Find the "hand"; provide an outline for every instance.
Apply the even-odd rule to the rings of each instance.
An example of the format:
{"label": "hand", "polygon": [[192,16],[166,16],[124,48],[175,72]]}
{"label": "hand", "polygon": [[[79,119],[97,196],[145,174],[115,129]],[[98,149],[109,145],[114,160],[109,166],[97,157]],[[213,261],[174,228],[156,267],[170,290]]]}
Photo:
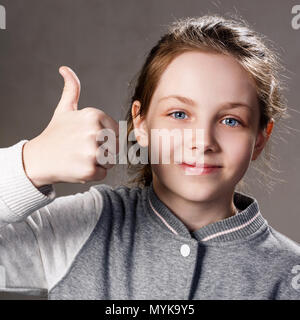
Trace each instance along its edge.
{"label": "hand", "polygon": [[[118,123],[101,110],[92,107],[88,107],[78,110],[78,102],[80,94],[80,82],[77,76],[70,68],[63,66],[58,70],[64,79],[64,87],[61,98],[54,112],[52,119],[44,131],[37,137],[25,143],[23,150],[23,162],[25,171],[28,177],[36,187],[61,182],[80,183],[84,183],[88,181],[95,181],[104,179],[107,173],[107,169],[111,168],[115,164],[109,164],[99,165],[98,160],[101,153],[100,143],[96,140],[99,135],[99,130],[106,128],[111,129],[115,132],[116,137],[118,137]],[[116,143],[116,150],[108,150],[113,154],[118,153],[118,140]]]}

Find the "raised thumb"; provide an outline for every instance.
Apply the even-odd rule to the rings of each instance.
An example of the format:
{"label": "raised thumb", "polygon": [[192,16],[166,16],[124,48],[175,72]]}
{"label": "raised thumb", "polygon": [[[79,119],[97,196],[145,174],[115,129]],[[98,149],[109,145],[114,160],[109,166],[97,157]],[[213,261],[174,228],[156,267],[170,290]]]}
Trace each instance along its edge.
{"label": "raised thumb", "polygon": [[64,80],[64,88],[62,93],[61,98],[55,111],[56,113],[59,112],[77,110],[78,106],[78,102],[80,94],[80,82],[77,76],[74,71],[70,68],[65,66],[63,66],[59,68],[59,73],[63,76]]}

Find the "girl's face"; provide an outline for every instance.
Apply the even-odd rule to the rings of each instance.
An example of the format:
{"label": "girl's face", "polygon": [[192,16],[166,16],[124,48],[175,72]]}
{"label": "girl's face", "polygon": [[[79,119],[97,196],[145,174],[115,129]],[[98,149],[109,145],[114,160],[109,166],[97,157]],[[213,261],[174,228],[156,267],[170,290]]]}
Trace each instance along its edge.
{"label": "girl's face", "polygon": [[[151,148],[151,129],[180,129],[192,129],[193,133],[191,143],[187,146],[182,144],[182,150],[189,148],[194,152],[200,147],[196,143],[196,129],[203,129],[202,158],[204,163],[218,165],[222,167],[212,173],[187,175],[185,169],[174,161],[174,146],[171,142],[170,148],[171,164],[152,164],[153,182],[191,201],[212,200],[225,192],[232,193],[236,185],[246,172],[251,160],[255,160],[263,148],[266,141],[262,132],[258,131],[259,115],[259,105],[254,81],[247,72],[233,57],[219,54],[193,51],[181,54],[170,63],[161,78],[152,98],[146,117],[142,118],[138,117],[134,120],[135,128],[140,129],[137,139],[140,145]],[[140,105],[138,101],[134,101],[132,111],[134,115]],[[153,150],[160,150],[166,146],[152,146]]]}

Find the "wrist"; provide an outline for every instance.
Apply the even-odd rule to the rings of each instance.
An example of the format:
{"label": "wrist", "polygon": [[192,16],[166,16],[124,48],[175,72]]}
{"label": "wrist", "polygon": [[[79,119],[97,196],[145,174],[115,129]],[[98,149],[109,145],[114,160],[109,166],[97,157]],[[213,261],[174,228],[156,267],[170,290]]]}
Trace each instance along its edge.
{"label": "wrist", "polygon": [[53,184],[53,180],[49,176],[45,174],[45,172],[42,167],[42,161],[40,157],[40,150],[37,148],[35,139],[31,140],[27,142],[23,145],[22,156],[22,160],[24,171],[26,175],[33,185],[37,188],[47,185]]}

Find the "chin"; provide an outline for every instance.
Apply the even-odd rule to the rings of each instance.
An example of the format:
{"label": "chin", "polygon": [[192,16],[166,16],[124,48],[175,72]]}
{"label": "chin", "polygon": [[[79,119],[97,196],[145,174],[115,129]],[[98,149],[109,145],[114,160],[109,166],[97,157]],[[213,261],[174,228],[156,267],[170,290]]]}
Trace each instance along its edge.
{"label": "chin", "polygon": [[218,191],[214,188],[202,185],[201,186],[197,186],[189,184],[182,184],[176,188],[176,190],[173,189],[175,188],[172,188],[175,192],[183,198],[189,201],[195,201],[197,202],[202,201],[206,201],[215,198]]}

